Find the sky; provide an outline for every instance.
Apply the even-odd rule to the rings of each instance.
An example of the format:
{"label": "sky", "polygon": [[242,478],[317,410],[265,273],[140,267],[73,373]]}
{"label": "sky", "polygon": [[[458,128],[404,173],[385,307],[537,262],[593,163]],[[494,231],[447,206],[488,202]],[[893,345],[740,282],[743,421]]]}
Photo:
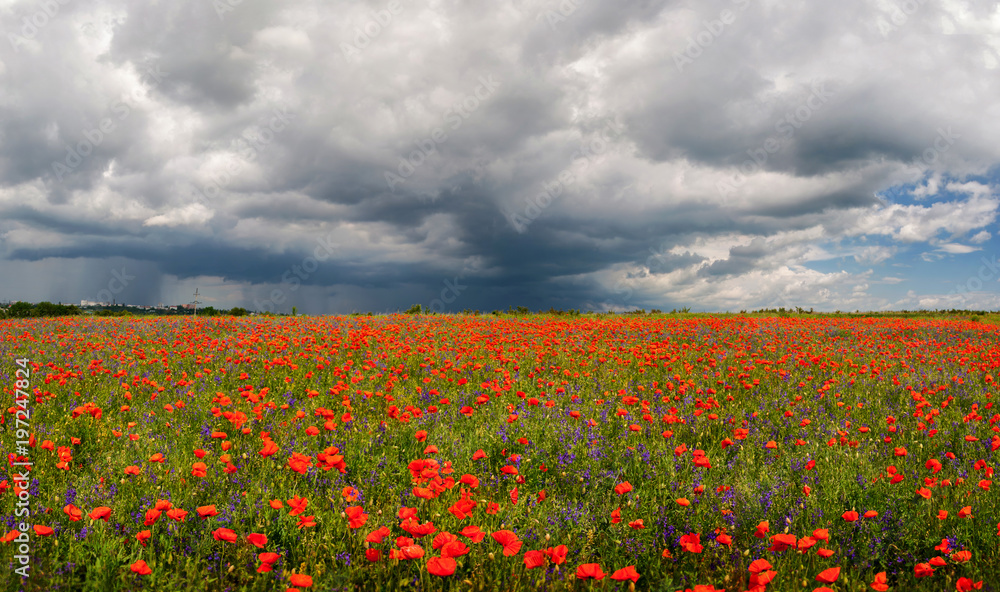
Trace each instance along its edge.
{"label": "sky", "polygon": [[111,301],[148,305],[190,303],[197,288],[202,306],[319,314],[402,311],[415,304],[440,312],[505,309],[737,311],[779,307],[821,310],[1000,309],[1000,230],[1000,4],[952,0],[800,2],[771,0],[280,0],[0,0],[0,300]]}

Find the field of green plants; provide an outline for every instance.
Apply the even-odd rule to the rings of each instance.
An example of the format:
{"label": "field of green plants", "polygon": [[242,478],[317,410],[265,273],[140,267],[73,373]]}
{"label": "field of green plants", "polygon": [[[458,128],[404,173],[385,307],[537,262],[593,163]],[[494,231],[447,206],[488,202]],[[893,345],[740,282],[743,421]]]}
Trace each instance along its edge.
{"label": "field of green plants", "polygon": [[4,401],[0,432],[7,462],[0,470],[2,590],[330,591],[335,590],[636,590],[694,591],[1000,590],[1000,500],[992,482],[1000,444],[1000,410],[993,408],[1000,362],[997,326],[978,322],[912,319],[623,316],[511,316],[392,315],[371,317],[12,319],[0,321],[0,367]]}

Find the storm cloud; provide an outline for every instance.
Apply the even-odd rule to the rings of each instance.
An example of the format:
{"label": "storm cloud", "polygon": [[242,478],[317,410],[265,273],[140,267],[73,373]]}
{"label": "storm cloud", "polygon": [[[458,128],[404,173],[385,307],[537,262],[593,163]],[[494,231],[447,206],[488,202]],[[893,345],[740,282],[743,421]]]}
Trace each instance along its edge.
{"label": "storm cloud", "polygon": [[963,290],[997,251],[1000,76],[1000,6],[967,1],[798,3],[772,0],[645,1],[425,0],[217,0],[8,2],[0,13],[0,236],[1,300],[91,301],[124,266],[135,279],[115,296],[137,304],[186,303],[197,286],[204,304],[314,313],[397,310],[418,303],[440,310],[528,308],[737,310],[781,305],[832,310],[953,307],[1000,308],[996,276]]}

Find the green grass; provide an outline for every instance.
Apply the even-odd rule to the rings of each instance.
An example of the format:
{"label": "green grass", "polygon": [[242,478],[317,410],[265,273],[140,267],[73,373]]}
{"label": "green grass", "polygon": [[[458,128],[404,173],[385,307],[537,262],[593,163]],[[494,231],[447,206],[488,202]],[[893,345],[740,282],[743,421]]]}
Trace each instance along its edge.
{"label": "green grass", "polygon": [[[628,589],[629,582],[583,582],[571,577],[583,563],[599,563],[606,574],[631,565],[641,574],[635,588],[670,591],[708,584],[728,591],[748,589],[751,561],[764,557],[777,573],[767,591],[814,590],[823,569],[842,567],[832,590],[869,590],[876,573],[886,571],[891,590],[954,590],[959,576],[985,581],[984,591],[1000,581],[997,489],[976,486],[995,461],[992,400],[1000,357],[992,317],[974,321],[799,316],[661,314],[600,316],[397,316],[252,319],[66,319],[0,322],[5,396],[13,406],[15,359],[31,359],[33,471],[30,524],[54,527],[54,536],[31,536],[31,578],[7,578],[6,590],[286,590],[292,571],[313,577],[312,590],[539,590]],[[473,515],[461,521],[449,512],[464,486],[458,483],[433,500],[414,497],[409,462],[425,457],[454,469],[438,478],[478,477]],[[488,535],[459,561],[454,576],[431,576],[426,569],[434,537],[474,524]],[[437,531],[415,542],[426,552],[419,560],[387,559],[402,531],[397,511],[417,507],[419,522],[432,521]],[[297,473],[286,466],[292,452],[316,456],[330,446],[338,447],[348,469]],[[828,528],[830,538],[805,552],[768,550],[778,532],[804,537]],[[561,545],[569,549],[566,564],[527,571],[523,553]],[[304,496],[317,525],[299,529],[297,519],[267,503]],[[142,519],[159,498],[190,512],[183,523],[162,516],[150,527]],[[504,529],[515,530],[525,546],[509,558],[488,534]],[[918,495],[933,457],[943,464],[929,501]],[[973,553],[963,564],[934,549],[945,538]],[[914,566],[940,555],[946,562],[929,578],[915,578]],[[342,512],[356,504],[370,516],[364,526],[352,530]],[[701,534],[702,553],[685,552],[677,540],[689,532]],[[14,451],[13,414],[7,412],[2,430],[4,451]],[[255,573],[264,550],[281,555],[272,573]],[[190,474],[198,448],[208,451],[205,478]],[[393,531],[381,544],[365,544],[364,537],[382,525]],[[281,451],[265,459],[261,432],[268,432]],[[235,530],[237,543],[216,541],[211,534],[220,527]],[[0,499],[8,523],[16,505],[11,488]],[[62,510],[69,501],[84,511],[84,519],[73,523]],[[879,515],[849,523],[840,516],[851,509]],[[153,570],[147,577],[133,574],[128,567],[142,558]],[[71,412],[87,402],[101,408],[101,418]],[[86,517],[98,505],[113,509],[107,522]],[[214,503],[220,515],[200,519],[194,509]],[[359,489],[362,499],[349,504],[341,495],[345,486]],[[67,471],[56,466],[63,445],[73,454]],[[263,550],[245,541],[250,532],[268,536]],[[694,466],[692,451],[703,450],[712,468]],[[248,419],[237,427],[221,413],[239,411]],[[889,484],[889,464],[906,476],[902,483]],[[366,562],[366,546],[383,551],[380,562]],[[326,430],[321,410],[332,410],[336,429]],[[15,542],[0,546],[5,562],[13,561]],[[766,539],[753,536],[761,521],[770,522]],[[730,547],[714,541],[723,530],[734,539]],[[613,487],[624,480],[634,489],[618,496]],[[152,536],[142,547],[134,536],[148,528]],[[224,473],[223,454],[229,454],[236,472]],[[515,464],[523,483],[500,469]],[[147,461],[155,452],[165,455],[162,464]],[[488,458],[471,460],[480,448]],[[966,505],[973,516],[957,517]]]}

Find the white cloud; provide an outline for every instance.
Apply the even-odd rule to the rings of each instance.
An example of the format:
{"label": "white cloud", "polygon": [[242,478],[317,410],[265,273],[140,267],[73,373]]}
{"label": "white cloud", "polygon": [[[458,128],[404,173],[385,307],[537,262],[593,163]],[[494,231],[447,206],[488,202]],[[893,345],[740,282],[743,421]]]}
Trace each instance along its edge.
{"label": "white cloud", "polygon": [[950,254],[965,254],[981,250],[981,248],[955,243],[946,243],[938,245],[938,250]]}
{"label": "white cloud", "polygon": [[983,230],[971,237],[969,241],[974,243],[979,244],[983,243],[989,240],[992,236],[990,232]]}
{"label": "white cloud", "polygon": [[200,204],[189,204],[181,207],[172,209],[162,214],[150,217],[143,222],[143,226],[166,226],[171,227],[193,225],[201,225],[213,217],[213,212],[206,207]]}
{"label": "white cloud", "polygon": [[880,263],[889,259],[897,253],[898,248],[894,247],[888,247],[874,246],[862,249],[861,252],[855,254],[854,259],[859,263]]}

